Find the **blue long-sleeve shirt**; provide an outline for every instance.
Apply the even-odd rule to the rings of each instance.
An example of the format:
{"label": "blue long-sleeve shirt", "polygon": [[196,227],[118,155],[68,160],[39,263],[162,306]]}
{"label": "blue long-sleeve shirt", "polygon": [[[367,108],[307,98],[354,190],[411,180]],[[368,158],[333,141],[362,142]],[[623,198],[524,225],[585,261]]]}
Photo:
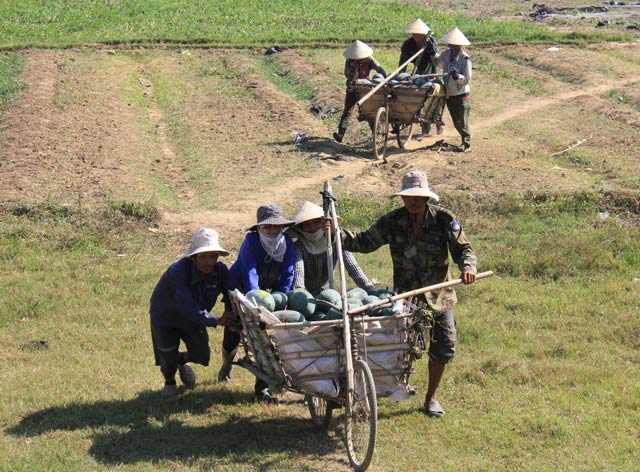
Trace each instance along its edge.
{"label": "blue long-sleeve shirt", "polygon": [[254,289],[271,290],[286,292],[292,289],[294,277],[295,247],[290,237],[285,235],[286,249],[282,262],[277,261],[270,258],[260,243],[258,231],[252,231],[247,233],[239,252],[237,260],[230,268],[231,277],[236,287],[244,293]]}
{"label": "blue long-sleeve shirt", "polygon": [[204,324],[204,316],[211,311],[220,295],[225,304],[225,310],[232,310],[226,291],[232,288],[229,270],[223,262],[217,262],[212,273],[203,277],[198,274],[194,262],[186,256],[172,264],[161,277],[153,292],[150,302],[150,315],[152,322],[160,326],[189,330],[201,328]]}

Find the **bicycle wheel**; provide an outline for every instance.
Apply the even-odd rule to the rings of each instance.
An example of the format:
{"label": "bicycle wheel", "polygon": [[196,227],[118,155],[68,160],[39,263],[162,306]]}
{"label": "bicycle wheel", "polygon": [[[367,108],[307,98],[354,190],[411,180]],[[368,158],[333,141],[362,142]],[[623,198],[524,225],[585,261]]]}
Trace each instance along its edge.
{"label": "bicycle wheel", "polygon": [[373,129],[374,147],[374,154],[377,159],[383,159],[387,149],[388,133],[388,115],[385,107],[380,107],[377,111]]}
{"label": "bicycle wheel", "polygon": [[358,360],[354,365],[354,391],[346,412],[346,424],[345,428],[348,457],[353,468],[357,471],[364,471],[369,467],[374,451],[377,432],[377,400],[373,376],[368,366],[364,360]]}
{"label": "bicycle wheel", "polygon": [[397,125],[396,130],[396,136],[398,144],[400,148],[405,149],[406,144],[410,141],[413,134],[413,123],[409,123],[407,124],[403,124]]}
{"label": "bicycle wheel", "polygon": [[330,422],[333,408],[328,403],[325,399],[312,395],[305,395],[305,401],[307,404],[311,417],[313,423],[317,426],[323,429],[328,429]]}

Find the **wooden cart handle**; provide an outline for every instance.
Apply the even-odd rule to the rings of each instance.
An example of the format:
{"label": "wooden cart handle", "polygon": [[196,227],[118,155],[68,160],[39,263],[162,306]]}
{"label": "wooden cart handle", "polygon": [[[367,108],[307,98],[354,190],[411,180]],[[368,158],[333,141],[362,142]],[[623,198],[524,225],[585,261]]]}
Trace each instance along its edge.
{"label": "wooden cart handle", "polygon": [[425,51],[425,47],[423,47],[395,70],[394,72],[390,73],[387,77],[371,90],[357,102],[357,106],[361,106],[364,102],[378,90],[394,77],[399,71],[408,66],[411,62]]}
{"label": "wooden cart handle", "polygon": [[[365,312],[373,308],[402,299],[404,299],[431,291],[449,287],[463,283],[461,278],[425,287],[402,293],[391,297],[385,298],[370,304],[348,311],[349,316]],[[476,275],[476,280],[485,278],[494,275],[493,271],[486,271]]]}

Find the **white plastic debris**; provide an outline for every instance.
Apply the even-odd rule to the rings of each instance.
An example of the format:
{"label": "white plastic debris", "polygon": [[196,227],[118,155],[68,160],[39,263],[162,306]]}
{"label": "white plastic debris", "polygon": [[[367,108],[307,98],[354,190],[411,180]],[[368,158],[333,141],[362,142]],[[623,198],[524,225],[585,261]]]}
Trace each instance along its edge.
{"label": "white plastic debris", "polygon": [[552,46],[554,47],[550,47],[546,50],[549,52],[556,52],[560,50],[560,48],[558,47]]}
{"label": "white plastic debris", "polygon": [[600,222],[604,222],[605,221],[609,218],[610,214],[608,211],[604,211],[606,212],[599,212],[598,215],[598,219]]}
{"label": "white plastic debris", "polygon": [[294,143],[297,147],[298,146],[309,138],[309,135],[306,133],[302,133],[295,129],[293,129],[291,133],[294,138]]}

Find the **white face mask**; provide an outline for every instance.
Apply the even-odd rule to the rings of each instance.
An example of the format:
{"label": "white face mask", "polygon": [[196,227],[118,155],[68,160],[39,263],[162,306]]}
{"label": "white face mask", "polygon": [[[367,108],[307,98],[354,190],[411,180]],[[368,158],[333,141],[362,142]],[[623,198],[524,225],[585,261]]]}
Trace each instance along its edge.
{"label": "white face mask", "polygon": [[301,230],[297,233],[300,235],[300,240],[304,246],[307,251],[312,254],[321,254],[327,252],[327,244],[326,233],[324,228],[320,228],[312,233],[305,232]]}
{"label": "white face mask", "polygon": [[258,231],[262,248],[266,251],[268,260],[265,262],[270,262],[270,258],[282,263],[286,249],[286,242],[284,232],[280,232],[274,235],[268,235],[263,232],[259,226]]}

